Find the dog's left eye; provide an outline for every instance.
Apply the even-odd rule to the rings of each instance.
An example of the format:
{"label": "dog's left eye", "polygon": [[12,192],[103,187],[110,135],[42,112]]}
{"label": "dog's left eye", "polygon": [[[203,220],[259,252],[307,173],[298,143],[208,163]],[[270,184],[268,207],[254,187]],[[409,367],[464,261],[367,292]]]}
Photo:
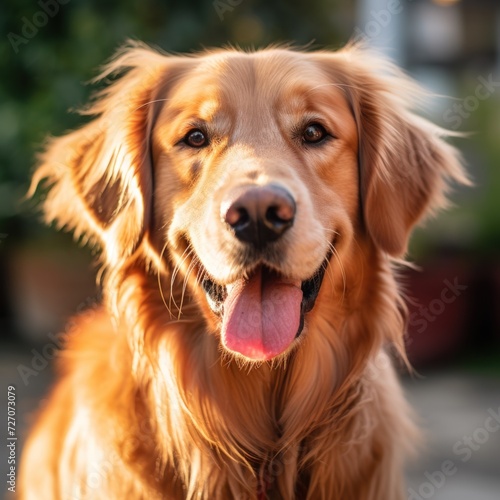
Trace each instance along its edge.
{"label": "dog's left eye", "polygon": [[328,135],[325,129],[322,125],[316,123],[312,123],[307,126],[304,130],[302,136],[304,142],[312,144],[319,143]]}
{"label": "dog's left eye", "polygon": [[206,136],[202,131],[198,129],[194,129],[189,132],[185,135],[184,142],[189,146],[196,148],[200,148],[205,146],[208,144],[208,140]]}

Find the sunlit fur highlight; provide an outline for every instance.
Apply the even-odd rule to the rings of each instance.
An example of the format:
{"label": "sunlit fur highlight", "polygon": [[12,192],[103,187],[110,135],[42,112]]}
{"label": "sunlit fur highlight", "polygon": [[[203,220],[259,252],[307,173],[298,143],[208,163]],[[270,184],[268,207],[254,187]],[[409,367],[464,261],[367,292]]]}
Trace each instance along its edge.
{"label": "sunlit fur highlight", "polygon": [[[443,205],[449,182],[468,183],[455,150],[441,139],[447,134],[411,112],[424,93],[394,66],[354,45],[338,52],[295,52],[281,47],[255,53],[269,61],[295,58],[320,68],[349,101],[359,136],[360,208],[349,234],[342,234],[300,343],[286,355],[267,363],[250,363],[221,350],[216,323],[200,300],[200,272],[192,249],[177,253],[151,228],[162,219],[153,204],[154,167],[149,142],[160,110],[167,105],[170,90],[199,64],[230,65],[235,48],[187,56],[166,56],[139,44],[130,44],[105,69],[101,77],[118,77],[85,112],[94,118],[80,129],[49,142],[33,179],[32,193],[44,178],[50,189],[43,204],[46,220],[101,248],[104,304],[79,316],[67,336],[67,345],[59,361],[61,377],[44,408],[27,443],[21,467],[21,499],[244,499],[279,498],[284,499],[403,500],[403,466],[418,443],[418,434],[394,372],[389,353],[394,351],[404,358],[405,307],[393,272],[393,258],[404,254],[409,234],[416,222]],[[325,239],[332,242],[332,234],[325,227]]]}

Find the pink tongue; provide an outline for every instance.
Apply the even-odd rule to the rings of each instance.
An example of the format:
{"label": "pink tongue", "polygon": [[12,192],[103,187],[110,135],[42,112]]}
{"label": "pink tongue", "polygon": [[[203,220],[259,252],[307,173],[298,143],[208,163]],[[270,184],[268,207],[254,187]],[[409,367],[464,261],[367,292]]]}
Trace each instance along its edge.
{"label": "pink tongue", "polygon": [[240,280],[229,289],[224,305],[224,312],[222,326],[222,339],[226,348],[253,360],[268,360],[284,352],[293,341],[298,331],[300,323],[300,307],[302,298],[301,281],[288,281],[273,274],[264,272],[260,268],[248,281]]}

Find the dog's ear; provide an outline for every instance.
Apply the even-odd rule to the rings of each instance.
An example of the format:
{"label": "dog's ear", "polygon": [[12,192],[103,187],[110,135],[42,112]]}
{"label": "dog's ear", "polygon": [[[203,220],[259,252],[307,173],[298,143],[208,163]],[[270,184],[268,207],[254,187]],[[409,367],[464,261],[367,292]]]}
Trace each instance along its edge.
{"label": "dog's ear", "polygon": [[351,106],[357,125],[359,137],[359,161],[360,191],[362,214],[366,230],[378,247],[393,256],[400,256],[406,252],[411,228],[423,218],[446,204],[446,195],[450,182],[470,184],[463,170],[458,151],[443,140],[449,133],[411,112],[425,99],[425,92],[393,64],[359,47],[352,46],[329,57],[323,54],[323,61],[328,60],[328,73],[344,91]]}
{"label": "dog's ear", "polygon": [[151,132],[158,109],[175,57],[167,57],[141,45],[136,44],[122,49],[98,78],[115,76],[116,80],[97,95],[95,101],[84,113],[93,116],[93,120],[79,129],[64,136],[50,140],[41,158],[41,164],[34,174],[31,191],[35,190],[41,180],[46,179],[50,189],[43,204],[46,220],[55,221],[57,225],[74,231],[75,235],[99,244],[103,250],[105,261],[112,263],[131,254],[137,247],[148,225],[152,199],[152,171],[150,145]]}

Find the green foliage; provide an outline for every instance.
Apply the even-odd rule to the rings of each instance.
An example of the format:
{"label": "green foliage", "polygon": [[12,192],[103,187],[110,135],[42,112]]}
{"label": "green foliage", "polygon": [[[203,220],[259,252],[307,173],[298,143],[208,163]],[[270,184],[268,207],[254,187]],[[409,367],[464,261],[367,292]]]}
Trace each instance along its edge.
{"label": "green foliage", "polygon": [[[232,44],[247,48],[259,47],[278,42],[292,42],[298,45],[313,44],[335,48],[347,41],[352,31],[353,3],[322,0],[301,1],[297,0],[217,0],[184,2],[177,0],[164,1],[156,0],[3,0],[0,15],[0,29],[5,40],[0,46],[0,179],[0,233],[14,234],[26,229],[30,236],[42,226],[33,223],[33,205],[20,202],[27,188],[37,152],[48,135],[58,135],[81,124],[84,119],[76,113],[67,111],[83,107],[94,87],[85,84],[98,73],[98,69],[128,37],[141,40],[170,52],[190,52],[213,46]],[[492,95],[463,125],[464,130],[478,130],[477,134],[466,140],[459,140],[458,147],[469,150],[467,157],[478,188],[465,190],[458,200],[460,208],[440,218],[429,226],[421,238],[417,235],[414,248],[417,253],[431,242],[446,241],[460,246],[496,248],[500,241],[500,170],[496,167],[500,161],[498,95]],[[462,96],[469,95],[473,89],[463,88]]]}
{"label": "green foliage", "polygon": [[314,41],[322,45],[336,45],[339,41],[332,29],[341,17],[330,1],[315,0],[307,2],[281,0],[271,3],[263,0],[171,1],[147,0],[142,1],[122,0],[58,0],[3,0],[0,17],[0,27],[5,41],[0,45],[0,179],[0,226],[13,217],[22,225],[27,221],[17,218],[32,207],[18,203],[27,187],[36,152],[47,135],[57,135],[80,124],[83,120],[77,113],[67,113],[71,109],[77,109],[85,103],[92,89],[84,84],[97,74],[97,68],[113,54],[114,50],[128,38],[139,39],[172,52],[192,51],[230,43],[245,47],[254,46],[259,47],[275,41],[292,41],[302,45]]}

